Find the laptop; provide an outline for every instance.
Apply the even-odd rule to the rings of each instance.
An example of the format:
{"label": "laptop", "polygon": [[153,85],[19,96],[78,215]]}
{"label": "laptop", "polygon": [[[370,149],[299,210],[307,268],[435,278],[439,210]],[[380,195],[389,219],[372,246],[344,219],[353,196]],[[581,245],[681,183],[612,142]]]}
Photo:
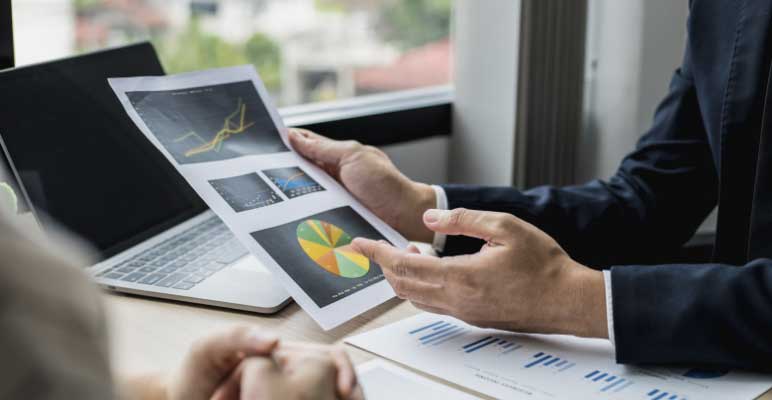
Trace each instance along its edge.
{"label": "laptop", "polygon": [[151,44],[143,43],[41,64],[0,71],[0,142],[25,200],[44,231],[62,226],[90,242],[96,249],[99,262],[86,268],[100,286],[115,291],[263,313],[276,312],[289,302],[289,295],[267,269],[242,246],[223,223],[204,203],[160,152],[142,135],[126,114],[107,82],[108,77],[163,75],[164,71]]}

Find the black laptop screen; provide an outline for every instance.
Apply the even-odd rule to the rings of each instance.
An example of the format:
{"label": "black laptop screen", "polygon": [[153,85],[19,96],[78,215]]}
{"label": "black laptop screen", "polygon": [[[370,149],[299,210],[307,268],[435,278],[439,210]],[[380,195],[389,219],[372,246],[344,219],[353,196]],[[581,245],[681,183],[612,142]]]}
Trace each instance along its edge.
{"label": "black laptop screen", "polygon": [[6,152],[32,205],[41,219],[46,215],[92,243],[106,258],[206,209],[202,201],[175,170],[138,130],[126,114],[107,82],[107,78],[144,75],[163,75],[163,70],[151,45],[141,44],[44,64],[0,72],[0,135]]}

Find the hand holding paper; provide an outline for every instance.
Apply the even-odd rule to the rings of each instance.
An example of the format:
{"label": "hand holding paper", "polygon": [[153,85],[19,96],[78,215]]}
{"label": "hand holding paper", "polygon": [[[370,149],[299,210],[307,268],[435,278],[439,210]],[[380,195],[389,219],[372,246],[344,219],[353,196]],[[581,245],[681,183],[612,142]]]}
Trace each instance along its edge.
{"label": "hand holding paper", "polygon": [[[244,66],[161,77],[116,78],[108,80],[127,112],[139,129],[172,164],[245,246],[278,277],[296,301],[325,329],[330,329],[389,299],[394,295],[379,266],[352,248],[351,241],[356,237],[386,240],[399,247],[406,247],[408,241],[359,202],[357,196],[369,200],[361,191],[353,196],[323,169],[292,151],[285,128],[262,83],[252,67]],[[347,181],[352,171],[344,167],[335,170],[333,164],[321,162],[324,167]]]}
{"label": "hand holding paper", "polygon": [[332,176],[337,178],[352,195],[376,215],[407,238],[414,241],[431,242],[434,234],[421,221],[423,212],[436,206],[435,193],[431,186],[411,180],[399,171],[382,151],[372,146],[366,146],[354,141],[334,141],[306,130],[292,129],[289,136],[290,142],[296,151],[324,169]]}

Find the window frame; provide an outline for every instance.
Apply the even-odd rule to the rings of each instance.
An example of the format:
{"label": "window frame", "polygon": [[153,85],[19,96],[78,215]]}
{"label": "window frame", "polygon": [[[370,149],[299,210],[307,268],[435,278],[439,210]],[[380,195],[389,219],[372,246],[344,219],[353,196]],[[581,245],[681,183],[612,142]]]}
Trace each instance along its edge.
{"label": "window frame", "polygon": [[363,143],[378,146],[409,142],[435,136],[446,136],[452,133],[452,105],[454,98],[454,90],[449,86],[438,86],[380,94],[361,96],[343,100],[284,107],[278,110],[287,126],[305,128],[337,140],[356,140]]}
{"label": "window frame", "polygon": [[[342,140],[356,140],[363,143],[378,146],[410,142],[435,136],[446,136],[452,133],[452,108],[454,93],[452,86],[446,85],[360,96],[348,99],[283,107],[278,110],[288,126],[309,129],[332,138]],[[11,1],[0,1],[0,70],[14,67],[14,49]],[[4,154],[0,153],[0,178],[17,187],[11,168]]]}
{"label": "window frame", "polygon": [[[279,111],[287,126],[304,128],[315,131],[335,139],[356,140],[364,143],[378,146],[408,142],[440,135],[450,135],[452,130],[452,105],[454,98],[454,91],[451,85],[442,85],[383,93],[358,96],[346,99],[281,107]],[[14,66],[14,55],[11,1],[0,1],[0,70]]]}

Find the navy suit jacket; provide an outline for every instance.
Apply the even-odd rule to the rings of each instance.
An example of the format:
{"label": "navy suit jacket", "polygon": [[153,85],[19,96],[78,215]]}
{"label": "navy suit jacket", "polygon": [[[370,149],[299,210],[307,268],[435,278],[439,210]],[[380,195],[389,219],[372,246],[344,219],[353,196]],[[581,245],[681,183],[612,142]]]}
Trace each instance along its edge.
{"label": "navy suit jacket", "polygon": [[[768,370],[772,364],[772,134],[772,110],[766,99],[770,93],[770,14],[772,3],[768,0],[697,0],[690,2],[687,46],[681,67],[674,72],[667,95],[657,109],[650,130],[640,139],[635,150],[624,158],[613,178],[570,187],[541,187],[526,191],[506,187],[444,186],[450,207],[509,212],[535,225],[554,237],[573,258],[595,268],[611,268],[614,328],[618,363],[690,364]],[[673,264],[645,265],[652,255],[670,255],[685,243],[716,204],[720,209],[712,264]],[[481,242],[465,237],[448,237],[446,254],[470,253],[480,250]]]}

